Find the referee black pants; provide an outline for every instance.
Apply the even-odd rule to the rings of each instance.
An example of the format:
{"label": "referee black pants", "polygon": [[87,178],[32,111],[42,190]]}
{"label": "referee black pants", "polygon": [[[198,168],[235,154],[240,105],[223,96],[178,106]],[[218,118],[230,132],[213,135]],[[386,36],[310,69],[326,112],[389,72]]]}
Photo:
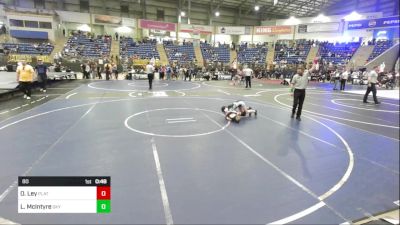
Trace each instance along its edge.
{"label": "referee black pants", "polygon": [[251,76],[247,76],[245,77],[246,83],[246,88],[249,88],[247,87],[251,88]]}
{"label": "referee black pants", "polygon": [[346,79],[341,79],[340,82],[340,90],[345,90],[345,85],[347,81]]}
{"label": "referee black pants", "polygon": [[296,108],[297,108],[297,112],[296,116],[299,117],[301,116],[302,109],[304,100],[305,100],[305,93],[306,95],[305,89],[295,89],[294,92],[293,103],[292,114],[293,116],[296,112]]}
{"label": "referee black pants", "polygon": [[154,74],[152,73],[150,74],[148,74],[149,88],[149,90],[152,90],[152,83],[154,78]]}
{"label": "referee black pants", "polygon": [[368,96],[372,90],[374,102],[377,103],[378,103],[377,94],[376,85],[375,83],[371,83],[371,86],[367,88],[367,90],[364,96],[363,101],[365,103],[367,102]]}

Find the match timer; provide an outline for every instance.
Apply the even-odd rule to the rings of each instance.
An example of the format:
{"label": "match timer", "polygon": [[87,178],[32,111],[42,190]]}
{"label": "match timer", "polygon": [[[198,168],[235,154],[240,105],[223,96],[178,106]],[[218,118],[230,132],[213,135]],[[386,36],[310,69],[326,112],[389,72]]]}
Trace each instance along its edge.
{"label": "match timer", "polygon": [[48,176],[22,176],[18,178],[18,212],[21,213],[111,213],[111,177],[87,177],[81,176],[77,177],[65,176],[60,177]]}

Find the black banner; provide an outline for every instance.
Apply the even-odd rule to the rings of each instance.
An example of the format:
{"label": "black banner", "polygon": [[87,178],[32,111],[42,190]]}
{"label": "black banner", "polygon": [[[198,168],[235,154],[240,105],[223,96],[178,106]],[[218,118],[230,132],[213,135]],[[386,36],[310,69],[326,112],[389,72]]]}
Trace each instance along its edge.
{"label": "black banner", "polygon": [[19,176],[18,179],[18,186],[111,186],[111,178],[108,176],[87,176],[89,177],[81,176],[57,176],[59,177],[53,176]]}
{"label": "black banner", "polygon": [[298,26],[298,33],[307,33],[307,25],[303,24],[299,25]]}

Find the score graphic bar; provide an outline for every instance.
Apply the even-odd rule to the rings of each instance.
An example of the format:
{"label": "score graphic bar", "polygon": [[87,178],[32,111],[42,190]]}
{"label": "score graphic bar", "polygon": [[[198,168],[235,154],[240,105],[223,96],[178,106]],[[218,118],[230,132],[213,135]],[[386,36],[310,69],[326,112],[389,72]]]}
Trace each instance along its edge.
{"label": "score graphic bar", "polygon": [[44,177],[18,177],[18,212],[21,213],[111,213],[111,177]]}

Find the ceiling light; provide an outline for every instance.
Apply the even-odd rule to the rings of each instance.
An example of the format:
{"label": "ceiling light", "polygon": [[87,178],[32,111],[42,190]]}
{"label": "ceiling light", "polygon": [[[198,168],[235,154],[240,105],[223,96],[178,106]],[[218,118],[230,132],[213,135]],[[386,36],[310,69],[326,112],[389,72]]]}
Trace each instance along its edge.
{"label": "ceiling light", "polygon": [[359,14],[355,11],[352,12],[352,13],[344,17],[345,20],[348,21],[357,20],[361,19],[362,15]]}
{"label": "ceiling light", "polygon": [[216,17],[219,17],[220,16],[220,12],[218,11],[216,11],[215,14]]}
{"label": "ceiling light", "polygon": [[290,16],[290,18],[286,20],[284,25],[296,25],[300,24],[300,20],[294,17],[295,16]]}
{"label": "ceiling light", "polygon": [[255,11],[257,11],[261,8],[257,5],[254,7]]}
{"label": "ceiling light", "polygon": [[278,0],[274,0],[274,4],[273,2],[274,6],[278,3]]}
{"label": "ceiling light", "polygon": [[325,22],[323,23],[327,22],[330,22],[330,18],[321,13],[322,14],[320,14],[311,21],[314,22]]}
{"label": "ceiling light", "polygon": [[185,17],[186,13],[183,11],[181,11],[180,15],[183,17]]}

